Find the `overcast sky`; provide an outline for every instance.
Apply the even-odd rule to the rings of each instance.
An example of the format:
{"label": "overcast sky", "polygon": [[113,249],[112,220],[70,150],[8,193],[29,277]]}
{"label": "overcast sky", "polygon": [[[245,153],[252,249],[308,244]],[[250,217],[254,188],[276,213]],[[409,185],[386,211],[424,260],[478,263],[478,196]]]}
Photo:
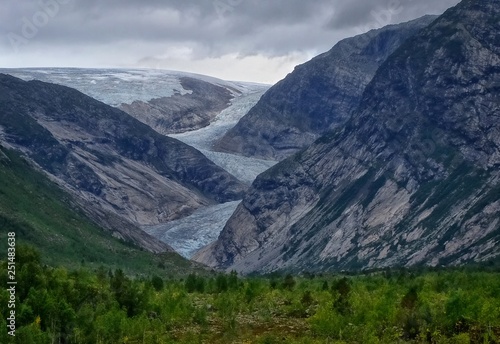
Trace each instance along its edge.
{"label": "overcast sky", "polygon": [[2,0],[0,4],[0,67],[133,67],[171,69],[206,74],[226,79],[273,83],[281,79],[297,65],[329,49],[341,39],[392,23],[404,22],[427,14],[440,14],[448,8],[457,4],[459,0],[265,0]]}

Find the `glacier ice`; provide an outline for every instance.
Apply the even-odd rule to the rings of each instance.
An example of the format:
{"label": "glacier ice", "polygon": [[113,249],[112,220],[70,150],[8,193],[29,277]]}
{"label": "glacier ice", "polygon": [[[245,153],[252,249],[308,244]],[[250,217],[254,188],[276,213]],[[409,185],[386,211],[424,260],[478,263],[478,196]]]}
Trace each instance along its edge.
{"label": "glacier ice", "polygon": [[209,244],[217,239],[220,232],[229,218],[233,213],[240,201],[236,201],[208,207],[199,210],[190,216],[185,218],[154,226],[143,227],[143,230],[152,235],[167,243],[180,254],[189,259],[198,249]]}

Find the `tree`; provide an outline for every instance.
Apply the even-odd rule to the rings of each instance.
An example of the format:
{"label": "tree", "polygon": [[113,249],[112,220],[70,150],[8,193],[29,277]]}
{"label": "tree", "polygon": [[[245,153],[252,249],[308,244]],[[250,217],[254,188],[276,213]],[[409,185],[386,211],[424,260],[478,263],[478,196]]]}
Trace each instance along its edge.
{"label": "tree", "polygon": [[164,282],[162,278],[156,275],[152,277],[151,282],[152,285],[154,289],[158,292],[160,292],[164,287]]}
{"label": "tree", "polygon": [[188,293],[192,293],[196,291],[197,283],[197,278],[195,274],[190,274],[186,279],[184,286],[186,290]]}
{"label": "tree", "polygon": [[225,274],[219,274],[216,279],[216,290],[218,293],[225,292],[228,290],[228,281]]}
{"label": "tree", "polygon": [[307,290],[303,292],[301,300],[301,304],[305,307],[307,307],[311,305],[314,301],[314,300],[310,291],[308,290]]}
{"label": "tree", "polygon": [[121,307],[125,307],[128,316],[131,317],[138,314],[142,311],[149,300],[148,299],[146,294],[142,292],[137,283],[132,283],[132,281],[126,277],[121,269],[117,269],[112,277],[110,282],[111,288],[115,295],[117,301]]}
{"label": "tree", "polygon": [[327,291],[329,288],[328,282],[326,280],[323,282],[322,289],[323,291]]}
{"label": "tree", "polygon": [[293,290],[294,286],[295,286],[296,282],[292,275],[291,274],[287,274],[284,279],[283,286],[284,288],[289,290]]}
{"label": "tree", "polygon": [[410,310],[414,310],[418,301],[418,296],[416,287],[411,287],[407,294],[406,293],[401,302],[401,306],[406,309]]}
{"label": "tree", "polygon": [[332,285],[332,291],[337,292],[339,296],[337,300],[335,300],[333,304],[333,308],[342,315],[347,315],[350,311],[349,295],[351,291],[351,287],[348,278],[344,277]]}
{"label": "tree", "polygon": [[205,278],[201,277],[203,276],[198,276],[196,282],[196,291],[201,294],[205,292]]}
{"label": "tree", "polygon": [[229,275],[228,278],[228,287],[230,290],[234,290],[238,289],[238,276],[237,272],[233,270]]}

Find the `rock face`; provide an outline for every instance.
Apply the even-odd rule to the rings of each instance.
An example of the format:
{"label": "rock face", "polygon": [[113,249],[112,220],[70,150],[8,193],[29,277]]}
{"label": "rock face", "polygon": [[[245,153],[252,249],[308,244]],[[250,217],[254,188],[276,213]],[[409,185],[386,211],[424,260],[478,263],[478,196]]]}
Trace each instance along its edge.
{"label": "rock face", "polygon": [[322,137],[306,150],[286,160],[259,177],[215,243],[198,253],[195,259],[214,266],[246,272],[284,269],[297,270],[326,270],[357,269],[396,266],[455,264],[485,260],[500,254],[500,25],[500,3],[496,0],[466,0],[447,12],[397,50],[381,67],[363,95],[359,108],[345,126]]}
{"label": "rock face", "polygon": [[[174,139],[163,136],[120,110],[106,105],[70,88],[36,81],[26,82],[7,75],[0,74],[0,141],[4,145],[21,151],[61,185],[76,195],[79,203],[103,226],[117,232],[116,236],[134,236],[134,240],[141,245],[141,239],[132,233],[137,230],[136,225],[152,225],[186,216],[201,206],[241,199],[246,187],[225,171],[212,163],[196,150]],[[151,247],[149,243],[142,243],[146,247]]]}
{"label": "rock face", "polygon": [[216,148],[221,151],[237,153],[258,158],[277,160],[281,160],[309,145],[330,129],[344,123],[358,106],[364,90],[382,63],[406,40],[431,23],[437,17],[427,16],[407,23],[390,26],[341,41],[329,51],[298,67],[284,79],[271,88],[245,117],[217,143]]}
{"label": "rock face", "polygon": [[179,79],[183,89],[191,92],[186,94],[177,93],[172,96],[153,99],[147,102],[137,100],[130,104],[122,104],[119,108],[141,121],[147,124],[160,133],[165,135],[184,132],[197,129],[208,126],[215,117],[220,112],[230,105],[230,102],[233,97],[232,92],[240,92],[234,89],[230,90],[229,88],[220,86],[198,79],[187,77],[180,77]]}

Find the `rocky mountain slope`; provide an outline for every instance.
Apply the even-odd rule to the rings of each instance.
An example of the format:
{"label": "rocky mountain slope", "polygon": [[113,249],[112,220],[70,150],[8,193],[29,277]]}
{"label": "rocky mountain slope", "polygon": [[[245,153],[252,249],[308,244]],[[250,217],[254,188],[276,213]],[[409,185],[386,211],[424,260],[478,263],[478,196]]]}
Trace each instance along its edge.
{"label": "rocky mountain slope", "polygon": [[496,0],[464,0],[400,47],[380,68],[364,93],[359,107],[346,125],[322,137],[306,150],[284,161],[259,177],[214,244],[197,253],[196,260],[218,267],[246,272],[283,269],[302,270],[330,270],[372,268],[391,266],[458,264],[463,262],[485,260],[500,254],[500,24],[500,3]]}
{"label": "rocky mountain slope", "polygon": [[[101,229],[84,216],[73,201],[71,196],[59,188],[29,163],[18,153],[0,146],[0,174],[2,182],[0,186],[0,225],[2,229],[0,233],[1,242],[0,247],[6,251],[7,247],[7,232],[16,232],[16,240],[18,244],[30,244],[36,246],[44,255],[45,263],[57,263],[75,265],[80,265],[82,260],[89,264],[112,266],[121,260],[129,264],[129,270],[134,266],[134,260],[141,261],[141,265],[145,257],[152,259],[151,255],[141,252],[138,247],[134,247],[115,238]],[[156,242],[156,250],[165,252],[172,250],[168,247]],[[114,251],[115,257],[109,255],[110,250]],[[57,243],[57,249],[53,248]]]}
{"label": "rocky mountain slope", "polygon": [[4,146],[20,150],[62,186],[76,195],[83,208],[103,226],[114,231],[116,236],[128,238],[154,251],[153,243],[158,243],[154,238],[145,235],[154,242],[143,242],[137,236],[137,225],[156,224],[183,217],[203,206],[241,199],[246,186],[204,157],[201,153],[177,140],[160,135],[149,127],[117,109],[104,104],[70,88],[37,81],[26,82],[3,73],[0,77],[0,141]]}
{"label": "rocky mountain slope", "polygon": [[341,41],[328,52],[321,55],[302,65],[296,67],[294,71],[271,88],[245,117],[217,143],[216,148],[225,152],[231,152],[264,159],[280,160],[311,144],[316,139],[333,127],[343,124],[357,107],[365,88],[372,79],[380,65],[407,39],[432,22],[436,17],[427,16],[408,23],[390,26]]}

